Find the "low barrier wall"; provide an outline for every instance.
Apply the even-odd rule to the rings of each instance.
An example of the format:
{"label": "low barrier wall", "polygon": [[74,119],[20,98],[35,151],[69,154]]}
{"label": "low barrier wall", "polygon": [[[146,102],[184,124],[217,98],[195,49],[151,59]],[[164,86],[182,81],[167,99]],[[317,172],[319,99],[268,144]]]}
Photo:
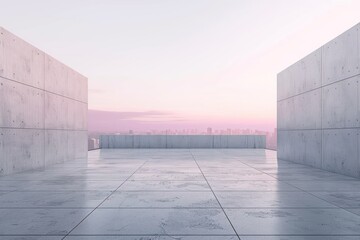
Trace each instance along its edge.
{"label": "low barrier wall", "polygon": [[100,148],[266,148],[266,136],[262,135],[100,135]]}

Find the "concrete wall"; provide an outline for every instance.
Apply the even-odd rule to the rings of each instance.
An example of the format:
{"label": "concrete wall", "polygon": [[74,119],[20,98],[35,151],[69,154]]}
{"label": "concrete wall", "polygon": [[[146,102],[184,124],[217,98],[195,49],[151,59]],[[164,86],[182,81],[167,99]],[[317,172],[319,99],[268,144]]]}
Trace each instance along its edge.
{"label": "concrete wall", "polygon": [[278,158],[292,161],[355,177],[360,177],[359,135],[360,127],[359,105],[360,99],[359,91],[360,69],[360,23],[313,52],[304,58],[278,74],[278,97],[277,101],[278,113]]}
{"label": "concrete wall", "polygon": [[9,174],[31,169],[40,168],[56,163],[87,156],[87,79],[83,76],[36,48],[0,27],[0,175]]}
{"label": "concrete wall", "polygon": [[102,135],[100,138],[100,148],[266,148],[266,136],[254,135]]}

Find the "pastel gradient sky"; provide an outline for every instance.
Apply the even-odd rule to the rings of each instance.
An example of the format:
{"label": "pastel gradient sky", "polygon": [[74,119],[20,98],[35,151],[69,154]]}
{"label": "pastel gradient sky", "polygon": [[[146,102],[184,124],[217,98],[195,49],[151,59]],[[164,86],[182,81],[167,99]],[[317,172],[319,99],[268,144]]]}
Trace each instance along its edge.
{"label": "pastel gradient sky", "polygon": [[360,21],[360,0],[185,0],[181,1],[169,0],[60,0],[16,0],[6,1],[0,0],[1,11],[0,18],[0,25],[77,70],[89,78],[89,109],[108,112],[91,112],[89,121],[107,116],[118,116],[117,130],[156,128],[205,128],[209,126],[221,128],[254,128],[268,130],[276,127],[276,74],[282,70],[354,25]]}

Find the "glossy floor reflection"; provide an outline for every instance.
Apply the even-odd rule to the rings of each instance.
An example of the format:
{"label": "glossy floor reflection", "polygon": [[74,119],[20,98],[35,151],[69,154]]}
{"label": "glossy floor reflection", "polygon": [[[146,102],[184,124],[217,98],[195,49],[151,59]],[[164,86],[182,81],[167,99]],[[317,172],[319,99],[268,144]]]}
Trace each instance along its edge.
{"label": "glossy floor reflection", "polygon": [[10,176],[0,177],[0,240],[31,239],[69,240],[100,239],[148,240],[152,239],[215,240],[221,239],[228,240],[238,239],[247,240],[299,240],[303,239],[326,240],[360,240],[360,180],[289,162],[277,160],[276,152],[268,150],[232,149],[131,149],[127,150],[98,150],[89,152],[89,158],[58,164],[45,170],[27,172]]}

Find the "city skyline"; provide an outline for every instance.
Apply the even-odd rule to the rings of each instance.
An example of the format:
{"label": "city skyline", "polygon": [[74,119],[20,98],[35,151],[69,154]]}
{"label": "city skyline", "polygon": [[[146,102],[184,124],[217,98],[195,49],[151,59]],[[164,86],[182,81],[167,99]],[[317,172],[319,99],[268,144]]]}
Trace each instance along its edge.
{"label": "city skyline", "polygon": [[211,127],[208,127],[204,129],[195,128],[183,129],[166,129],[162,130],[154,129],[148,129],[145,131],[137,131],[132,129],[120,131],[111,131],[107,132],[101,131],[89,131],[88,144],[89,150],[98,149],[100,141],[99,139],[101,135],[153,135],[157,136],[162,135],[223,135],[227,136],[234,135],[262,135],[266,137],[266,148],[269,149],[276,150],[277,146],[277,128],[268,131],[256,129],[242,129],[238,128],[234,129],[230,128],[222,129],[221,128],[215,129]]}

